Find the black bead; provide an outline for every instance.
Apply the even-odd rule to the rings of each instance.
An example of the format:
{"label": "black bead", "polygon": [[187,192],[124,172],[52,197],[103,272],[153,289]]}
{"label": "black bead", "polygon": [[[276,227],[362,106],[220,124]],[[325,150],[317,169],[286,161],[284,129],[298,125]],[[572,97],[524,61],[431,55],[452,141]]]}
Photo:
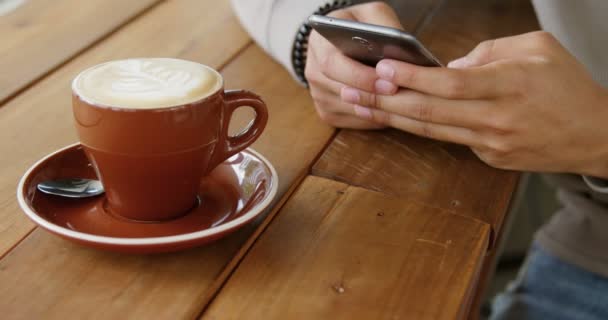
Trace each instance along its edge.
{"label": "black bead", "polygon": [[[291,58],[296,77],[308,88],[309,87],[304,72],[307,58],[308,38],[312,29],[310,25],[306,22],[300,26],[296,35],[292,51]],[[335,0],[330,3],[327,3],[316,10],[313,14],[320,15],[325,15],[331,11],[341,9],[352,4],[351,0]]]}

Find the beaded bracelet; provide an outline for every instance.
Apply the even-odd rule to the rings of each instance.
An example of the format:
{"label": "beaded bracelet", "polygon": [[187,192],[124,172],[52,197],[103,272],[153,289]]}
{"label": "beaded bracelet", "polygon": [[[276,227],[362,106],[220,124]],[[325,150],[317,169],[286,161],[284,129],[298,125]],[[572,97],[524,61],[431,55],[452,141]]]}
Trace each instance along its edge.
{"label": "beaded bracelet", "polygon": [[[297,78],[307,86],[309,85],[305,77],[305,69],[308,44],[308,39],[311,32],[311,28],[305,21],[298,30],[292,49],[292,64]],[[332,11],[344,8],[349,6],[352,4],[350,0],[337,0],[330,3],[328,3],[318,8],[313,14],[318,15],[326,15]]]}

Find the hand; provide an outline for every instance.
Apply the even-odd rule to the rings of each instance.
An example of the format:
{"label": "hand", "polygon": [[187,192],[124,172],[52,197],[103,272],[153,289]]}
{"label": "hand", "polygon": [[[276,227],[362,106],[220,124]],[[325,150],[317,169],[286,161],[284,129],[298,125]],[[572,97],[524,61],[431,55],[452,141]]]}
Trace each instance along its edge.
{"label": "hand", "polygon": [[[348,86],[368,92],[373,92],[375,83],[378,78],[373,68],[362,64],[345,56],[327,40],[313,30],[309,38],[305,74],[310,86],[310,92],[317,111],[322,120],[334,126],[339,127],[365,129],[381,128],[383,125],[356,117],[351,105],[340,100],[340,93],[343,87]],[[329,16],[388,26],[403,29],[393,9],[383,2],[371,2],[334,11]],[[388,82],[395,92],[397,88]]]}
{"label": "hand", "polygon": [[551,35],[545,32],[535,32],[522,35],[483,42],[465,57],[453,61],[445,68],[422,67],[391,60],[381,61],[376,68],[379,77],[404,88],[392,95],[375,95],[351,88],[344,89],[343,101],[355,104],[353,110],[363,119],[431,138],[468,145],[485,162],[495,167],[517,170],[576,173],[608,178],[608,92],[592,79],[584,67]]}

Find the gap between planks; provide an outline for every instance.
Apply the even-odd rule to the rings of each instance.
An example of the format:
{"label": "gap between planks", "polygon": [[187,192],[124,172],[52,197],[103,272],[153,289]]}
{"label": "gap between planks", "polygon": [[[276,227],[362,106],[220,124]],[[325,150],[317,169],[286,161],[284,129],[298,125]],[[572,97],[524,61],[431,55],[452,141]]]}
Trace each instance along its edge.
{"label": "gap between planks", "polygon": [[340,130],[334,130],[332,135],[307,167],[300,173],[294,182],[279,201],[276,203],[262,222],[250,236],[231,260],[222,271],[205,295],[202,301],[202,306],[200,311],[196,317],[196,319],[202,318],[204,314],[213,301],[236,270],[244,258],[263,233],[269,226],[291,197],[301,186],[302,182],[311,174],[312,167],[329,147],[337,135]]}
{"label": "gap between planks", "polygon": [[279,201],[272,208],[262,222],[248,238],[229,262],[211,285],[202,299],[200,312],[196,316],[196,320],[202,317],[209,306],[240,264],[243,259],[274,219],[294,193],[299,189],[303,181],[308,175],[310,168],[307,168],[300,173],[294,182]]}

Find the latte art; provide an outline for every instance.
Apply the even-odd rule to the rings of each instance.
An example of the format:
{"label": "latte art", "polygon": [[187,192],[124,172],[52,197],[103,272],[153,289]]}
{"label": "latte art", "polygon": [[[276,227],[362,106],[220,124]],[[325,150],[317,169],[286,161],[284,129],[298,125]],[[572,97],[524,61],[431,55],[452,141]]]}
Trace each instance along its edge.
{"label": "latte art", "polygon": [[221,77],[216,71],[198,63],[183,60],[167,58],[141,58],[115,61],[95,66],[82,72],[73,82],[74,91],[83,99],[95,104],[115,107],[132,108],[159,108],[176,106],[194,102],[214,93],[221,87]]}

